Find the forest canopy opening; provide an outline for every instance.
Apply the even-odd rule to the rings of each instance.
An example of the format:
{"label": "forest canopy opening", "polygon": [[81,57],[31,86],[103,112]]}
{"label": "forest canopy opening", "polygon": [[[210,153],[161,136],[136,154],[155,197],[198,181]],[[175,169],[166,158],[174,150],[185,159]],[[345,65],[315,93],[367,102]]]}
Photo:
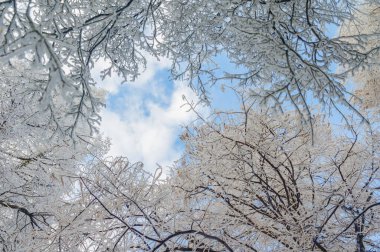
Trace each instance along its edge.
{"label": "forest canopy opening", "polygon": [[[376,0],[206,0],[0,0],[0,248],[4,251],[295,251],[380,251],[379,145],[380,1]],[[182,156],[172,167],[171,173],[162,177],[162,166],[152,173],[146,170],[141,162],[133,163],[126,157],[109,157],[110,142],[99,134],[100,112],[105,103],[105,91],[99,89],[92,72],[97,62],[104,61],[100,74],[103,79],[116,72],[124,81],[135,80],[150,63],[146,60],[165,58],[171,77],[192,88],[198,94],[199,104],[185,97],[183,101],[196,120],[185,126],[180,138],[185,146]],[[210,97],[215,87],[229,90],[238,99],[227,109],[214,110]],[[206,117],[198,110],[200,104],[208,104],[211,115]]]}

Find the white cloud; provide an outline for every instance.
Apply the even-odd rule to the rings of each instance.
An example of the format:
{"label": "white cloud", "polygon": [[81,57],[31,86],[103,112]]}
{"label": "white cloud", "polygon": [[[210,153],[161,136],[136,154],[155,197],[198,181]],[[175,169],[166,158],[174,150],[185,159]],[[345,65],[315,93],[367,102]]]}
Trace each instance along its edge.
{"label": "white cloud", "polygon": [[[180,157],[181,151],[176,144],[181,130],[180,125],[185,125],[195,118],[194,112],[187,112],[186,107],[182,107],[185,102],[182,98],[184,94],[190,100],[196,100],[196,95],[185,84],[177,82],[174,85],[167,80],[161,80],[157,78],[160,71],[170,68],[170,60],[162,58],[159,60],[150,55],[145,55],[147,60],[147,66],[145,71],[139,76],[135,82],[128,83],[126,88],[121,88],[122,79],[115,74],[103,81],[97,78],[98,86],[109,92],[108,100],[114,105],[102,111],[102,119],[101,130],[105,136],[110,138],[112,143],[109,155],[116,156],[125,156],[132,162],[142,161],[147,169],[153,173],[159,163],[164,168],[171,164]],[[98,61],[93,71],[94,76],[100,76],[98,74],[107,62]]]}
{"label": "white cloud", "polygon": [[169,100],[169,106],[165,109],[157,103],[151,102],[147,104],[141,104],[145,101],[142,96],[125,96],[125,109],[122,113],[106,110],[102,113],[103,120],[101,128],[105,135],[111,139],[112,143],[110,154],[115,156],[120,155],[126,156],[133,162],[142,161],[147,169],[153,172],[157,167],[157,163],[165,167],[180,157],[180,150],[176,148],[176,143],[180,129],[179,125],[183,125],[187,124],[194,119],[194,114],[190,112],[186,112],[186,108],[181,106],[185,103],[182,99],[182,94],[191,99],[196,97],[190,89],[182,85],[176,84],[173,92]]}

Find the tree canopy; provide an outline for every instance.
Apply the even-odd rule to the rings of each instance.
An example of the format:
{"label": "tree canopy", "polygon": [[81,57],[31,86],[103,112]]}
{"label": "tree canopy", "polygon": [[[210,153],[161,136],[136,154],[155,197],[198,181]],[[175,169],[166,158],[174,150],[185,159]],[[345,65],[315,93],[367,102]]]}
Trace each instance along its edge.
{"label": "tree canopy", "polygon": [[[380,42],[379,15],[380,1],[374,0],[138,0],[0,0],[0,248],[4,251],[353,251],[380,251],[379,144],[379,92]],[[172,62],[171,73],[173,79],[183,79],[196,91],[204,104],[208,104],[210,87],[226,83],[241,99],[241,108],[234,111],[219,111],[206,118],[199,113],[197,104],[187,101],[191,113],[195,113],[198,119],[184,129],[181,139],[186,147],[182,157],[173,165],[171,174],[161,177],[162,167],[152,174],[145,170],[142,163],[130,163],[126,157],[109,157],[107,152],[111,143],[98,134],[99,112],[104,105],[105,93],[98,89],[91,73],[95,63],[101,60],[106,63],[100,74],[104,78],[116,73],[128,82],[142,74],[149,54],[159,59],[165,57]],[[329,114],[340,114],[343,122],[328,119]],[[222,61],[228,61],[234,67],[226,69]]]}

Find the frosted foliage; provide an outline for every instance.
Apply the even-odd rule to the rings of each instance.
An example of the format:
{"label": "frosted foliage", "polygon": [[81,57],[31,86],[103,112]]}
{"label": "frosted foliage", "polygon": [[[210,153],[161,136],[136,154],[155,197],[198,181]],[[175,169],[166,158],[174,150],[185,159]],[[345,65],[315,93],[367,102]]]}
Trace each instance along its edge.
{"label": "frosted foliage", "polygon": [[[352,77],[357,87],[356,94],[361,100],[361,106],[365,109],[378,109],[380,105],[380,69],[378,65],[380,57],[377,53],[377,57],[371,60],[370,65],[355,72]],[[348,37],[349,40],[351,36],[367,35],[380,33],[380,4],[367,4],[360,7],[354,18],[344,25],[341,30],[341,34]],[[364,51],[371,47],[380,46],[380,40],[377,38],[372,36],[368,36],[368,40],[367,45],[363,45],[362,51]]]}
{"label": "frosted foliage", "polygon": [[[71,138],[67,135],[58,133],[56,120],[65,114],[64,106],[53,115],[50,109],[40,110],[41,91],[38,86],[46,81],[45,75],[33,72],[19,64],[14,67],[1,64],[0,71],[0,191],[0,250],[5,251],[57,251],[59,246],[75,238],[75,223],[71,223],[84,206],[78,203],[78,196],[75,192],[81,165],[90,154],[88,143],[92,146],[96,145],[99,150],[94,153],[103,151],[107,144],[100,144],[90,138],[90,130],[86,127],[82,127],[78,132],[78,136],[85,141],[77,141],[75,147]],[[53,97],[53,104],[59,106],[59,97]],[[61,118],[61,123],[66,122]],[[19,72],[20,67],[24,70]]]}
{"label": "frosted foliage", "polygon": [[[187,151],[177,173],[175,185],[183,190],[188,207],[192,209],[185,218],[191,221],[191,227],[221,238],[229,244],[233,251],[368,251],[363,249],[378,248],[378,239],[380,223],[378,206],[379,199],[375,189],[377,185],[379,156],[378,137],[373,139],[356,135],[351,138],[335,137],[327,124],[315,123],[320,141],[311,144],[311,133],[307,130],[297,127],[292,116],[275,117],[249,112],[245,117],[236,120],[236,116],[220,117],[215,121],[231,122],[223,126],[213,123],[197,128],[192,132],[186,133]],[[223,250],[220,246],[211,242],[202,246],[216,250]]]}
{"label": "frosted foliage", "polygon": [[371,71],[371,76],[374,78],[369,79],[368,76],[363,88],[358,89],[355,93],[361,100],[360,105],[365,109],[374,109],[378,113],[380,105],[380,76],[379,71]]}
{"label": "frosted foliage", "polygon": [[[303,251],[380,251],[379,187],[380,139],[375,115],[366,122],[374,122],[369,132],[355,124],[357,117],[345,117],[350,129],[328,125],[312,104],[319,103],[338,110],[344,115],[341,105],[345,105],[361,117],[360,112],[351,103],[344,82],[353,75],[361,89],[357,91],[366,108],[378,107],[379,43],[378,21],[380,0],[326,0],[214,0],[7,0],[0,3],[0,251]],[[105,100],[105,92],[96,88],[90,72],[96,60],[108,61],[100,75],[105,77],[115,72],[127,80],[134,80],[144,67],[147,53],[172,60],[173,78],[184,78],[207,102],[208,86],[228,81],[242,100],[242,111],[216,113],[206,120],[197,112],[195,104],[187,103],[199,119],[187,127],[181,138],[187,146],[183,156],[163,180],[161,167],[153,174],[145,171],[142,163],[131,163],[124,157],[105,157],[110,144],[95,133],[100,120],[99,110]],[[221,58],[231,60],[231,73],[216,64]],[[341,33],[330,35],[332,25],[343,27]],[[313,127],[306,127],[300,120],[309,122]]]}
{"label": "frosted foliage", "polygon": [[95,162],[82,184],[85,201],[88,206],[86,213],[94,217],[84,222],[81,227],[87,235],[88,239],[81,248],[86,251],[100,250],[127,251],[341,251],[367,251],[379,249],[378,235],[380,231],[378,183],[379,173],[379,135],[355,132],[349,137],[335,136],[330,126],[319,120],[315,121],[315,129],[320,139],[311,144],[312,135],[309,129],[300,127],[293,115],[275,116],[247,111],[247,113],[218,114],[213,121],[204,121],[203,125],[192,127],[181,136],[186,144],[185,155],[178,162],[171,176],[164,180],[160,179],[160,169],[154,174],[145,173],[141,164],[131,164],[123,158]]}
{"label": "frosted foliage", "polygon": [[[146,63],[144,55],[164,56],[171,59],[174,78],[185,78],[207,102],[209,85],[229,81],[237,85],[250,87],[250,95],[258,100],[260,104],[278,109],[295,109],[303,116],[303,120],[311,121],[314,112],[310,105],[314,101],[340,111],[341,104],[358,113],[349,101],[350,95],[343,84],[349,74],[357,72],[363,67],[378,67],[378,44],[370,42],[379,40],[379,34],[370,29],[367,33],[353,36],[349,39],[341,35],[331,35],[332,26],[340,26],[356,18],[361,4],[379,4],[379,0],[312,0],[283,0],[241,1],[221,0],[210,1],[198,0],[129,0],[125,1],[117,0],[64,0],[11,0],[0,2],[0,60],[6,61],[16,57],[27,58],[34,71],[42,71],[46,76],[46,80],[40,87],[43,91],[41,103],[43,108],[49,107],[55,92],[60,95],[70,109],[66,116],[71,119],[63,128],[74,135],[78,120],[84,120],[94,129],[99,120],[98,110],[102,103],[91,91],[95,84],[90,73],[95,61],[102,59],[109,63],[100,74],[104,77],[115,71],[126,80],[133,80],[140,74]],[[217,65],[219,56],[228,58],[232,64],[231,69],[224,69]],[[336,65],[345,67],[346,71],[337,74],[333,70]]]}
{"label": "frosted foliage", "polygon": [[[372,41],[379,41],[379,33],[369,29],[367,34],[359,34],[349,39],[339,33],[333,34],[334,26],[338,27],[348,21],[356,18],[359,2],[378,4],[380,1],[350,1],[304,0],[232,1],[228,0],[207,1],[197,0],[183,1],[173,0],[165,3],[166,11],[171,14],[171,19],[163,21],[162,27],[168,28],[162,31],[165,42],[168,46],[178,67],[173,70],[176,75],[191,79],[194,86],[207,94],[207,85],[218,83],[230,83],[250,88],[249,94],[258,100],[262,105],[274,107],[279,110],[296,110],[303,116],[304,120],[311,121],[314,108],[310,104],[315,101],[332,109],[339,109],[340,105],[347,106],[357,112],[349,101],[350,95],[344,86],[345,80],[351,73],[355,73],[363,67],[379,68],[378,56],[379,44]],[[220,69],[216,55],[227,57],[233,64],[224,70],[224,74]],[[346,71],[335,72],[336,67],[344,66]]]}
{"label": "frosted foliage", "polygon": [[0,60],[4,62],[17,58],[27,61],[31,71],[44,74],[45,81],[40,83],[38,87],[41,92],[40,109],[49,109],[56,113],[54,102],[58,94],[67,109],[65,123],[58,122],[60,127],[75,137],[75,130],[77,125],[84,121],[95,131],[100,119],[98,113],[103,101],[93,93],[94,82],[91,77],[90,70],[96,60],[103,59],[111,64],[103,70],[102,77],[109,75],[113,72],[117,72],[126,79],[134,79],[139,73],[139,68],[145,64],[145,60],[141,53],[144,48],[148,51],[151,46],[145,24],[155,6],[142,1],[137,4],[133,0],[127,1],[81,1],[12,0],[0,2]]}

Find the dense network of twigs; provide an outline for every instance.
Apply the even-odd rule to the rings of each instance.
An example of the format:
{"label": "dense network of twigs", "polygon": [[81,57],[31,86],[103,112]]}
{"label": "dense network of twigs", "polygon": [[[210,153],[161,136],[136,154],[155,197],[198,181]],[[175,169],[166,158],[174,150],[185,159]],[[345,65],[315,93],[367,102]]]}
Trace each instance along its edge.
{"label": "dense network of twigs", "polygon": [[[379,192],[380,166],[379,98],[380,0],[375,0],[51,0],[0,0],[0,250],[7,251],[355,251],[380,251],[380,203]],[[208,102],[210,86],[227,83],[242,98],[240,111],[221,111],[204,119],[194,103],[188,102],[191,112],[198,116],[198,121],[187,127],[181,137],[186,147],[183,156],[175,165],[171,173],[162,178],[160,167],[154,175],[146,171],[141,163],[131,164],[125,157],[107,158],[109,143],[97,134],[104,97],[91,76],[91,70],[98,60],[106,62],[101,74],[103,78],[115,72],[127,81],[135,79],[145,67],[147,54],[172,60],[172,77],[186,80],[204,102]],[[344,119],[342,123],[326,119],[326,115],[337,112]],[[222,65],[229,60],[230,70]]]}

